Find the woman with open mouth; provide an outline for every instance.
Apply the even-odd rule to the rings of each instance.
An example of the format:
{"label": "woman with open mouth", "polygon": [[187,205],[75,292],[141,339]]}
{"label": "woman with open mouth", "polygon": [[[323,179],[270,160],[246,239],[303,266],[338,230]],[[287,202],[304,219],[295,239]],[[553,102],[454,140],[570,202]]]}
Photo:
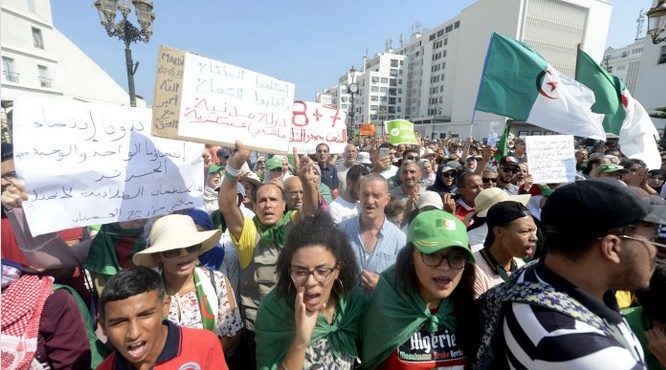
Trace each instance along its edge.
{"label": "woman with open mouth", "polygon": [[199,231],[191,217],[183,214],[170,214],[155,221],[150,232],[150,247],[135,254],[133,258],[134,265],[156,268],[161,272],[169,302],[169,320],[183,327],[208,329],[218,335],[226,358],[232,353],[240,338],[240,330],[243,326],[239,310],[236,306],[236,300],[230,283],[224,274],[215,270],[199,267],[199,256],[215,247],[221,236],[221,230]]}
{"label": "woman with open mouth", "polygon": [[474,257],[468,247],[468,240],[465,225],[452,214],[439,210],[430,210],[420,214],[410,223],[406,245],[399,254],[395,265],[382,273],[374,293],[369,300],[361,327],[362,346],[361,369],[463,369],[470,368],[478,341],[478,331],[476,321],[473,286],[475,275]]}
{"label": "woman with open mouth", "polygon": [[303,219],[289,232],[285,246],[278,258],[277,265],[278,282],[274,290],[263,299],[259,308],[255,325],[257,356],[257,368],[262,370],[331,369],[355,369],[359,355],[356,343],[359,338],[360,319],[365,306],[365,298],[357,285],[358,269],[354,253],[344,233],[335,227],[329,215],[321,212],[314,216]]}

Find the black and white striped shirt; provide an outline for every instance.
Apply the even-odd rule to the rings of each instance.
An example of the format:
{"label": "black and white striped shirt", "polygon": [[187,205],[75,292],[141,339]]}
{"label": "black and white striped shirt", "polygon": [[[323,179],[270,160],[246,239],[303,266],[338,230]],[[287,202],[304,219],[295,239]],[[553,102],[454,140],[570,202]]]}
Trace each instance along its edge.
{"label": "black and white striped shirt", "polygon": [[615,335],[611,335],[584,322],[542,306],[537,306],[524,303],[513,303],[505,306],[501,332],[504,340],[503,348],[510,369],[645,369],[646,367],[641,345],[626,322],[616,309],[617,305],[613,295],[609,294],[609,302],[600,302],[549,269],[540,261],[534,269],[528,269],[519,277],[518,281],[529,281],[549,284],[557,290],[568,294],[601,318]]}

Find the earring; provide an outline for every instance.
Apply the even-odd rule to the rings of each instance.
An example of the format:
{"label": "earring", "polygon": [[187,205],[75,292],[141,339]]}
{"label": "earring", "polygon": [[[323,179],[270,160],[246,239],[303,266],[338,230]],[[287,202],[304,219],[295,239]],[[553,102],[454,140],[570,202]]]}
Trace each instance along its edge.
{"label": "earring", "polygon": [[[344,285],[340,279],[338,278],[335,279],[333,286],[333,290],[340,296],[344,293]],[[336,283],[340,284],[339,285],[339,288],[336,288]]]}

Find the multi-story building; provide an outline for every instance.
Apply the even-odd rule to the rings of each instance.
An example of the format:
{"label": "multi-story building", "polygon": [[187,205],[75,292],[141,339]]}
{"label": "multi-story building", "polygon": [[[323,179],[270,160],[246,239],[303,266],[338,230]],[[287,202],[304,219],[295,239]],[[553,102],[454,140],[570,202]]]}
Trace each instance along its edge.
{"label": "multi-story building", "polygon": [[1,93],[1,100],[13,100],[19,96],[59,96],[84,101],[104,102],[114,104],[129,104],[128,93],[103,70],[55,27],[52,18],[50,0],[2,0],[0,25],[2,66]]}
{"label": "multi-story building", "polygon": [[[481,0],[463,9],[459,15],[429,30],[414,33],[396,52],[404,57],[405,70],[403,76],[404,109],[402,116],[415,123],[415,129],[427,136],[434,136],[451,131],[466,137],[470,132],[477,138],[486,137],[491,122],[504,122],[504,117],[475,111],[474,107],[490,36],[495,31],[522,41],[532,46],[552,65],[560,72],[574,76],[577,44],[581,44],[586,52],[596,59],[601,60],[604,54],[612,7],[608,0]],[[369,93],[362,89],[363,96]]]}
{"label": "multi-story building", "polygon": [[643,43],[644,39],[639,39],[632,44],[616,49],[609,47],[605,50],[601,65],[609,72],[620,78],[623,82],[628,90],[633,95],[637,80],[638,74],[640,68],[643,49]]}

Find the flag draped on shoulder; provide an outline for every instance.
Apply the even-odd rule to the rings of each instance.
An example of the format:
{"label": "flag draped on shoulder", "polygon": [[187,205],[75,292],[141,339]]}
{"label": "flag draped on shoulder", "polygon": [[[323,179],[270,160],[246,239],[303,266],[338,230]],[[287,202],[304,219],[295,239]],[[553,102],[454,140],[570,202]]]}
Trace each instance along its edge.
{"label": "flag draped on shoulder", "polygon": [[594,95],[591,90],[568,76],[560,73],[529,46],[516,40],[501,35],[493,32],[488,50],[475,109],[481,111],[502,115],[533,124],[556,132],[601,140],[605,140],[605,134],[602,124],[603,116],[592,112],[590,108],[594,103]]}
{"label": "flag draped on shoulder", "polygon": [[650,169],[658,169],[661,165],[661,160],[657,146],[658,133],[651,119],[640,103],[634,99],[623,83],[618,77],[607,72],[586,53],[582,50],[578,49],[576,68],[576,79],[594,92],[596,101],[591,110],[596,113],[604,114],[603,126],[606,132],[613,133],[619,136],[620,149],[627,157],[640,159],[644,161]]}

